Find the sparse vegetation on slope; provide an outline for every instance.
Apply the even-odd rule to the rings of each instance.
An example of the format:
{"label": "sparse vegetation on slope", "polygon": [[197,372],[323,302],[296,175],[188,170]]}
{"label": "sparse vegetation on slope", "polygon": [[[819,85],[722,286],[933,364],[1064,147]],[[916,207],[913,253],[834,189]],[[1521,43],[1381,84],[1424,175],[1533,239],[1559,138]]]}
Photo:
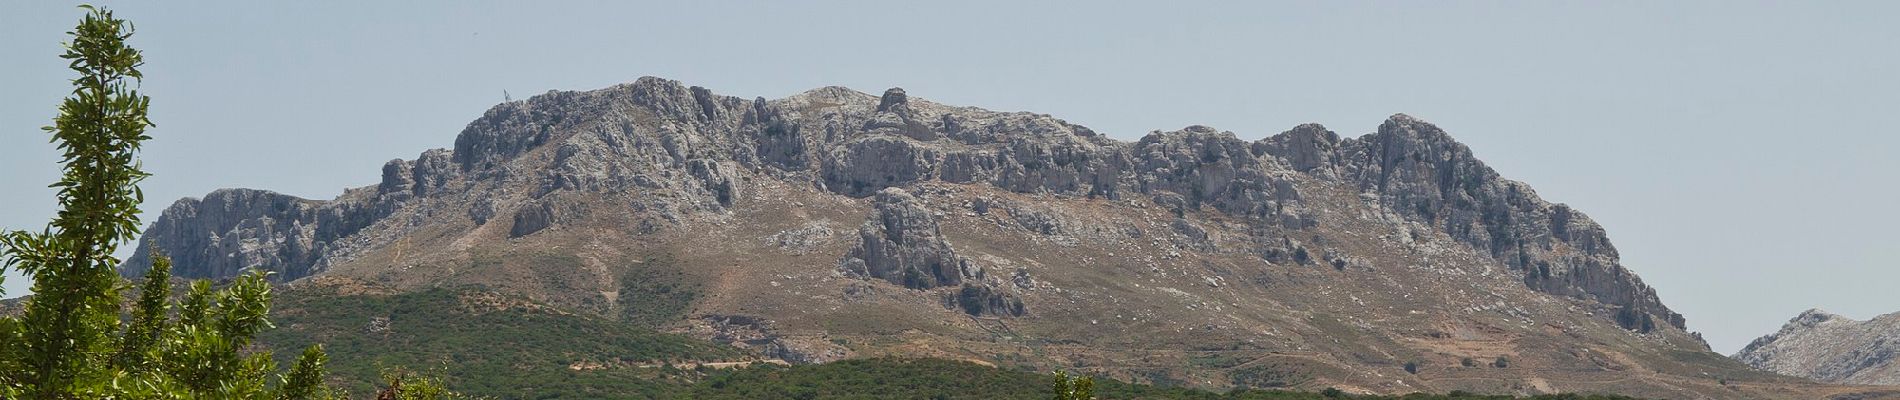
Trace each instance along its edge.
{"label": "sparse vegetation on slope", "polygon": [[[765,366],[711,375],[681,394],[683,398],[710,399],[1007,399],[1039,400],[1052,398],[1057,376],[994,368],[966,362],[936,359],[860,359],[826,364],[789,367]],[[1224,393],[1178,388],[1165,388],[1099,379],[1093,384],[1096,399],[1256,400],[1353,398],[1360,399],[1448,400],[1459,399],[1485,400],[1514,399],[1510,396],[1489,396],[1455,392],[1450,394],[1415,394],[1400,396],[1354,396],[1335,390],[1312,392],[1241,390]],[[1567,394],[1529,397],[1542,400],[1612,400],[1633,398],[1617,396]]]}
{"label": "sparse vegetation on slope", "polygon": [[[788,366],[760,362],[744,368],[724,369],[700,366],[702,362],[751,360],[755,357],[733,348],[654,330],[635,323],[570,313],[524,299],[503,296],[476,289],[433,289],[397,294],[342,294],[330,289],[304,287],[283,291],[276,305],[278,328],[262,334],[259,341],[272,348],[296,349],[320,341],[331,355],[332,378],[352,393],[374,393],[389,383],[389,366],[418,366],[444,378],[442,383],[465,395],[499,398],[686,399],[1049,399],[1058,376],[1025,370],[992,367],[961,361],[925,358],[854,359],[825,364]],[[1352,396],[1339,391],[1319,392],[1239,390],[1226,393],[1138,384],[1095,378],[1092,391],[1097,399],[1180,399],[1203,400],[1360,398],[1369,399],[1507,399],[1512,397],[1461,394],[1384,397]],[[1597,396],[1544,396],[1537,399],[1623,399]]]}
{"label": "sparse vegetation on slope", "polygon": [[475,290],[433,289],[394,295],[340,295],[319,290],[289,291],[278,302],[277,329],[262,335],[262,342],[274,348],[294,349],[319,341],[334,355],[330,368],[351,392],[362,393],[382,383],[379,374],[384,367],[400,365],[440,369],[449,386],[469,394],[513,398],[543,398],[550,396],[569,398],[634,397],[661,392],[643,366],[690,360],[728,360],[745,358],[740,350],[652,330],[628,323],[570,314],[523,300]]}

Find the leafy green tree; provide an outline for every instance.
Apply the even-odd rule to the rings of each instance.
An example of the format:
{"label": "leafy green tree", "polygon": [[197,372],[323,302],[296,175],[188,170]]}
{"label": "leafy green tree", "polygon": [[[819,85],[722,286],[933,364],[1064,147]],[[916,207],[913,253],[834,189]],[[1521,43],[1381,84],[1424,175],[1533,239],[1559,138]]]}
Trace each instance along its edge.
{"label": "leafy green tree", "polygon": [[1094,400],[1094,382],[1092,377],[1086,376],[1079,376],[1071,378],[1067,373],[1058,371],[1056,375],[1056,381],[1053,386],[1055,394],[1052,400]]}
{"label": "leafy green tree", "polygon": [[401,369],[393,369],[383,371],[384,380],[388,382],[387,386],[377,395],[376,400],[446,400],[460,398],[459,395],[447,389],[439,379],[413,374]]}
{"label": "leafy green tree", "polygon": [[156,254],[131,310],[121,310],[121,294],[128,285],[116,272],[118,244],[135,238],[142,193],[137,184],[148,176],[135,158],[151,124],[147,116],[149,98],[137,92],[143,53],[126,45],[134,28],[105,9],[81,6],[89,12],[74,30],[62,56],[77,74],[72,95],[63,101],[53,125],[45,128],[63,154],[64,175],[54,184],[61,209],[54,220],[40,232],[13,231],[0,234],[0,267],[17,268],[33,279],[33,293],[20,316],[0,318],[0,399],[316,399],[340,396],[324,388],[322,348],[307,348],[290,373],[271,380],[277,369],[268,352],[250,351],[254,337],[267,327],[271,288],[262,272],[252,271],[217,291],[207,282],[194,282],[181,304],[172,304],[169,258]]}
{"label": "leafy green tree", "polygon": [[282,384],[280,385],[277,398],[283,400],[325,399],[335,397],[341,397],[339,393],[333,393],[324,383],[324,366],[328,361],[328,357],[323,351],[321,345],[312,345],[304,350],[290,371],[284,375]]}
{"label": "leafy green tree", "polygon": [[54,185],[61,210],[49,226],[37,234],[18,230],[0,235],[0,255],[6,267],[16,267],[34,279],[33,290],[38,296],[28,302],[19,323],[8,325],[19,332],[8,334],[8,359],[7,398],[60,398],[113,386],[107,358],[118,323],[119,282],[113,255],[120,241],[133,239],[142,195],[135,184],[147,176],[133,159],[150,123],[145,114],[149,100],[126,81],[140,79],[141,53],[125,45],[132,28],[105,10],[92,9],[75,29],[62,57],[71,61],[68,67],[82,75],[72,81],[76,89],[60,106],[54,125],[44,128],[53,135],[52,141],[63,151],[64,175]]}

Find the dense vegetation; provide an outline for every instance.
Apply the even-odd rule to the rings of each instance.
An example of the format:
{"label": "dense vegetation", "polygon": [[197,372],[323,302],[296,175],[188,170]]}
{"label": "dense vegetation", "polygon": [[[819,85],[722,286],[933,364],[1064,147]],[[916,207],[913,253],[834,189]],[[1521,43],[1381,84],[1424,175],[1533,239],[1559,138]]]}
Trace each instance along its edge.
{"label": "dense vegetation", "polygon": [[[964,362],[934,359],[871,359],[844,361],[826,364],[790,367],[766,366],[713,374],[681,393],[682,398],[709,399],[892,399],[1050,399],[1058,376],[995,368]],[[1486,396],[1467,394],[1417,394],[1401,396],[1353,396],[1331,390],[1325,393],[1247,390],[1219,393],[1198,390],[1130,384],[1112,380],[1097,380],[1094,385],[1094,395],[1100,399],[1260,400],[1349,398],[1362,399],[1447,400],[1512,399],[1508,396]],[[1546,395],[1531,398],[1542,400],[1614,400],[1628,397],[1581,395]]]}
{"label": "dense vegetation", "polygon": [[[760,363],[746,368],[725,370],[693,367],[699,362],[752,359],[756,357],[734,348],[653,330],[640,323],[565,312],[475,289],[436,289],[392,295],[340,295],[317,289],[290,290],[279,295],[274,318],[281,327],[263,333],[259,341],[272,348],[293,349],[320,341],[331,354],[332,380],[355,393],[365,393],[388,380],[378,374],[390,365],[421,366],[444,378],[447,385],[468,395],[521,399],[1051,399],[1059,388],[1060,376],[939,359],[859,359],[816,365],[786,366]],[[1354,397],[1338,393],[1245,390],[1223,393],[1103,380],[1089,380],[1094,398],[1214,400],[1360,398],[1373,399],[1509,399],[1465,394],[1386,397]],[[1537,399],[1621,399],[1617,397],[1570,396],[1539,396]]]}
{"label": "dense vegetation", "polygon": [[431,289],[390,296],[287,292],[277,303],[279,328],[262,334],[261,341],[272,348],[295,349],[319,341],[334,355],[330,367],[336,379],[353,392],[362,392],[382,383],[378,372],[390,365],[434,369],[458,391],[509,398],[574,398],[643,397],[655,393],[657,368],[639,368],[693,360],[737,360],[745,355],[735,348],[663,333],[629,323],[571,314],[534,305],[526,301],[474,290]]}

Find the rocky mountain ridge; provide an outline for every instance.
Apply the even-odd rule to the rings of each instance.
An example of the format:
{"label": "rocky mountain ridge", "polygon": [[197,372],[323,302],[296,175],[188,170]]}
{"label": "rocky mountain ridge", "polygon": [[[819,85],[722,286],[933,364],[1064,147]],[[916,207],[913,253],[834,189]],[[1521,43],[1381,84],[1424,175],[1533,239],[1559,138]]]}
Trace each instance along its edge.
{"label": "rocky mountain ridge", "polygon": [[1745,363],[1764,370],[1829,382],[1872,385],[1900,385],[1900,313],[1885,314],[1862,322],[1816,309],[1810,309],[1794,317],[1777,332],[1756,339],[1733,356]]}
{"label": "rocky mountain ridge", "polygon": [[[353,190],[332,201],[312,201],[264,191],[232,189],[174,203],[145,236],[178,259],[182,276],[223,278],[245,267],[265,268],[295,280],[348,256],[364,238],[351,236],[417,199],[468,191],[482,181],[533,180],[531,199],[559,191],[596,192],[659,189],[687,192],[689,201],[655,204],[670,213],[716,211],[731,204],[734,166],[781,175],[812,174],[823,189],[854,198],[924,181],[989,184],[1012,192],[1112,199],[1144,195],[1180,213],[1207,207],[1239,217],[1296,229],[1311,223],[1298,189],[1286,175],[1293,172],[1356,187],[1402,217],[1445,232],[1523,273],[1526,285],[1547,293],[1597,300],[1627,310],[1617,317],[1627,329],[1653,329],[1657,321],[1682,328],[1682,317],[1661,304],[1652,290],[1621,265],[1602,228],[1568,206],[1543,201],[1525,184],[1504,179],[1437,127],[1399,113],[1364,138],[1345,139],[1317,124],[1308,124],[1250,143],[1207,126],[1152,133],[1130,144],[1045,115],[994,112],[911,101],[901,88],[872,100],[840,87],[821,88],[788,99],[747,101],[656,78],[644,78],[635,83],[593,92],[557,92],[495,107],[457,137],[455,151],[431,150],[414,159],[386,163],[380,185]],[[553,223],[559,213],[550,204],[530,201],[510,218],[512,236],[523,236]],[[836,107],[876,101],[870,113],[801,119],[810,99],[833,99]],[[665,120],[657,143],[619,142],[633,128],[626,119],[644,117]],[[506,162],[545,147],[554,150],[552,171],[527,171]],[[479,225],[494,217],[495,203],[478,203],[465,213]],[[135,276],[148,263],[143,245],[122,269]],[[1257,251],[1268,257],[1284,246],[1264,242]],[[555,132],[584,127],[588,133],[556,138]],[[599,115],[600,119],[570,120],[571,115]]]}
{"label": "rocky mountain ridge", "polygon": [[152,247],[175,257],[179,276],[223,278],[245,268],[269,269],[294,285],[349,284],[398,290],[450,286],[510,293],[567,310],[636,320],[800,363],[883,355],[943,357],[1039,369],[1076,369],[1143,382],[1211,387],[1338,387],[1385,393],[1459,389],[1511,393],[1588,390],[1677,398],[1728,398],[1737,390],[1708,376],[1781,382],[1713,353],[1620,261],[1603,228],[1570,207],[1541,200],[1528,185],[1503,178],[1437,126],[1399,113],[1370,134],[1348,139],[1313,123],[1248,142],[1229,132],[1198,125],[1123,142],[1053,116],[937,104],[892,88],[878,96],[830,86],[775,100],[733,98],[665,79],[643,78],[601,90],[551,93],[495,106],[464,128],[452,148],[384,164],[381,182],[323,202],[240,188],[176,202],[146,232],[140,250],[120,268],[129,276],[143,273]]}

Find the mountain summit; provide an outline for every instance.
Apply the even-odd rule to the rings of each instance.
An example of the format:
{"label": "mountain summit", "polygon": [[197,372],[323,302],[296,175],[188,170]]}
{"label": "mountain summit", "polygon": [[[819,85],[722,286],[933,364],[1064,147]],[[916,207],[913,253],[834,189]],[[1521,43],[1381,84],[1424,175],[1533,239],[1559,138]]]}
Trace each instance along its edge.
{"label": "mountain summit", "polygon": [[562,310],[644,322],[800,363],[883,355],[943,357],[1036,369],[1071,369],[1145,382],[1212,387],[1337,387],[1378,392],[1464,389],[1491,392],[1606,391],[1663,397],[1734,397],[1711,376],[1775,380],[1713,353],[1620,261],[1603,228],[1572,207],[1543,201],[1528,185],[1503,178],[1437,126],[1404,114],[1392,115],[1371,134],[1347,139],[1315,123],[1251,141],[1205,125],[1153,132],[1129,143],[1048,115],[942,105],[891,88],[879,96],[830,86],[779,99],[742,99],[651,77],[599,90],[549,93],[495,106],[464,128],[452,148],[384,164],[381,182],[319,202],[259,190],[222,190],[173,204],[146,232],[140,250],[121,267],[128,276],[144,272],[151,247],[173,256],[179,276],[223,278],[248,268],[268,269],[295,285],[374,286],[395,292],[448,286],[517,294]]}
{"label": "mountain summit", "polygon": [[1900,385],[1900,353],[1900,313],[1886,314],[1863,322],[1815,309],[1811,309],[1796,316],[1775,333],[1758,338],[1733,356],[1750,365],[1764,370],[1829,382],[1870,385]]}

